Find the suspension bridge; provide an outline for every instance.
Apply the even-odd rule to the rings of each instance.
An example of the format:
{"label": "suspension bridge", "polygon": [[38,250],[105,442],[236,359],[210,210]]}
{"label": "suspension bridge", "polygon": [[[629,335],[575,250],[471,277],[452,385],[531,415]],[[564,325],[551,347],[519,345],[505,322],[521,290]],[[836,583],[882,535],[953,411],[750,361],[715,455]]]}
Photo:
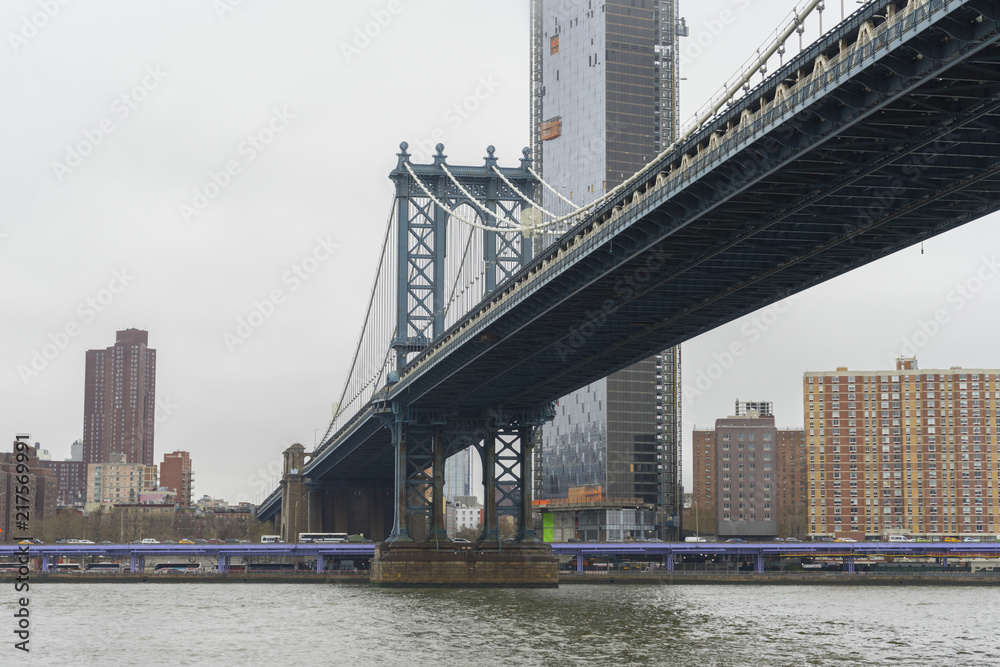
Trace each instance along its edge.
{"label": "suspension bridge", "polygon": [[[335,415],[315,452],[287,449],[283,484],[258,507],[261,519],[277,519],[287,540],[299,530],[348,530],[387,540],[379,549],[444,541],[442,486],[444,459],[471,445],[481,454],[486,498],[482,544],[498,546],[497,516],[507,512],[517,518],[519,544],[531,544],[531,452],[536,429],[549,418],[552,402],[577,388],[754,310],[1000,208],[1000,6],[989,0],[873,0],[751,87],[751,76],[741,77],[677,142],[640,171],[581,209],[536,174],[527,148],[517,167],[501,167],[491,147],[481,166],[449,165],[442,145],[430,164],[414,164],[403,143],[391,177],[396,189],[364,323]],[[559,210],[544,210],[541,192],[558,193]],[[788,39],[809,12],[803,11],[778,38]],[[755,64],[762,71],[777,45]]]}

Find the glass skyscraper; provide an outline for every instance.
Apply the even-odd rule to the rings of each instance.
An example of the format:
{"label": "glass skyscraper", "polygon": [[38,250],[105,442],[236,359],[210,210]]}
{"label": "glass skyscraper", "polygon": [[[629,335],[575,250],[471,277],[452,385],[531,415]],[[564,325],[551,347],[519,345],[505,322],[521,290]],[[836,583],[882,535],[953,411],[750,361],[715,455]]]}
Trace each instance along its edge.
{"label": "glass skyscraper", "polygon": [[[532,153],[544,179],[579,206],[592,201],[644,166],[675,139],[677,128],[677,38],[683,30],[677,16],[676,0],[532,0]],[[558,402],[555,419],[543,428],[541,447],[536,462],[539,467],[537,498],[566,499],[573,488],[599,486],[603,502],[630,498],[655,509],[659,535],[667,539],[679,537],[681,495],[680,476],[680,349],[671,348],[567,395]],[[554,195],[545,193],[543,207],[551,211],[566,210]]]}

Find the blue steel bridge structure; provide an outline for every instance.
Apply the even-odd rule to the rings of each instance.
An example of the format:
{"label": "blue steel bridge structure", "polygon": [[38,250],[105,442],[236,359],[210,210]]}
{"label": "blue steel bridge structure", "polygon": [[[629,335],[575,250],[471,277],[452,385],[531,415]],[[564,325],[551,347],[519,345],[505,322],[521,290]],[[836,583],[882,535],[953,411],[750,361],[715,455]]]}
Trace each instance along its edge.
{"label": "blue steel bridge structure", "polygon": [[[806,558],[821,559],[841,559],[844,571],[854,572],[855,560],[910,559],[933,559],[944,564],[971,559],[986,559],[1000,565],[1000,543],[933,543],[867,542],[845,543],[812,542],[792,543],[762,542],[733,543],[639,542],[633,543],[554,543],[551,548],[556,555],[575,557],[577,570],[583,570],[584,559],[596,558],[662,563],[664,571],[673,572],[675,561],[694,557],[736,559],[753,562],[757,573],[763,573],[766,561]],[[271,544],[179,545],[174,544],[62,545],[31,545],[26,551],[32,571],[53,572],[59,562],[81,563],[118,562],[134,573],[143,572],[155,562],[179,563],[202,558],[216,560],[219,573],[227,573],[235,559],[247,562],[315,562],[315,572],[324,572],[343,560],[358,562],[369,560],[375,555],[375,543],[313,543],[309,544]],[[16,546],[0,545],[0,572],[17,563],[25,553]],[[459,552],[474,549],[472,544],[453,543],[446,548]]]}
{"label": "blue steel bridge structure", "polygon": [[[532,446],[556,399],[601,377],[773,302],[1000,209],[1000,4],[990,0],[872,0],[753,86],[747,86],[649,165],[588,207],[563,215],[535,208],[543,186],[526,151],[519,167],[500,167],[491,148],[482,166],[449,166],[441,145],[431,164],[414,164],[403,143],[392,177],[397,189],[369,308],[336,415],[321,443],[258,508],[261,519],[278,518],[287,539],[299,530],[338,530],[394,541],[444,538],[441,480],[445,458],[473,444],[482,458],[486,501],[482,540],[497,540],[497,514],[518,516],[518,540],[535,540],[530,524]],[[303,488],[304,503],[291,492]]]}

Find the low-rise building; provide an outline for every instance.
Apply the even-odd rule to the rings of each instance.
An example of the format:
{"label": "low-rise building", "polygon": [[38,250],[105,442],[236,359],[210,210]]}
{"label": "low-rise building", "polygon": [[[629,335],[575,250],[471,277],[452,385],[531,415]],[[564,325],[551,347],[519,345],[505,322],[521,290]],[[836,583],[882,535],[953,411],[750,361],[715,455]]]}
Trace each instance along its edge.
{"label": "low-rise building", "polygon": [[[37,446],[29,446],[21,452],[24,456],[19,459],[15,444],[11,452],[0,454],[0,535],[0,542],[9,541],[16,531],[18,535],[25,534],[23,530],[16,530],[16,512],[25,511],[30,518],[29,527],[56,515],[58,483],[51,470],[44,467],[39,459]],[[27,467],[27,472],[18,469],[19,464]]]}

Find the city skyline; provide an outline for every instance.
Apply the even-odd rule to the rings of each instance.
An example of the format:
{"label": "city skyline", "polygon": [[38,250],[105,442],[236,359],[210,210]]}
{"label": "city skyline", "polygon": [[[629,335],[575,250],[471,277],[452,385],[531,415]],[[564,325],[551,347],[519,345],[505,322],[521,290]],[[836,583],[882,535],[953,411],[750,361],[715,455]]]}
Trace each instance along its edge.
{"label": "city skyline", "polygon": [[[2,131],[13,156],[3,164],[8,217],[0,223],[0,273],[9,325],[0,334],[0,425],[11,435],[26,431],[58,460],[68,457],[71,443],[82,436],[84,357],[87,349],[105,347],[117,330],[133,327],[152,332],[159,355],[156,430],[159,451],[188,450],[199,465],[198,494],[256,501],[280,470],[280,452],[294,441],[310,450],[326,426],[358,334],[391,189],[387,178],[399,141],[408,140],[418,162],[428,162],[432,144],[442,141],[452,164],[478,163],[491,143],[503,165],[515,164],[528,133],[528,0],[508,6],[441,1],[442,12],[428,12],[408,3],[363,2],[337,8],[290,2],[279,8],[248,4],[220,12],[211,6],[184,8],[161,2],[129,9],[123,18],[101,11],[105,3],[66,6],[22,46],[9,45],[3,79],[18,103]],[[889,371],[896,356],[915,353],[924,367],[1000,367],[992,326],[999,298],[995,249],[1000,238],[995,214],[684,343],[682,438],[685,458],[690,459],[690,432],[729,410],[734,396],[768,396],[785,416],[779,426],[801,426],[787,409],[800,403],[803,372],[844,366]],[[791,10],[791,4],[749,8],[747,2],[680,3],[691,32],[682,56],[681,117],[684,123]],[[38,6],[25,1],[5,9],[3,25],[16,34]],[[411,75],[400,63],[435,63]],[[79,39],[98,46],[77,52]],[[352,92],[365,104],[343,103]],[[685,463],[685,486],[690,490],[690,465]],[[444,38],[438,19],[448,16]]]}

